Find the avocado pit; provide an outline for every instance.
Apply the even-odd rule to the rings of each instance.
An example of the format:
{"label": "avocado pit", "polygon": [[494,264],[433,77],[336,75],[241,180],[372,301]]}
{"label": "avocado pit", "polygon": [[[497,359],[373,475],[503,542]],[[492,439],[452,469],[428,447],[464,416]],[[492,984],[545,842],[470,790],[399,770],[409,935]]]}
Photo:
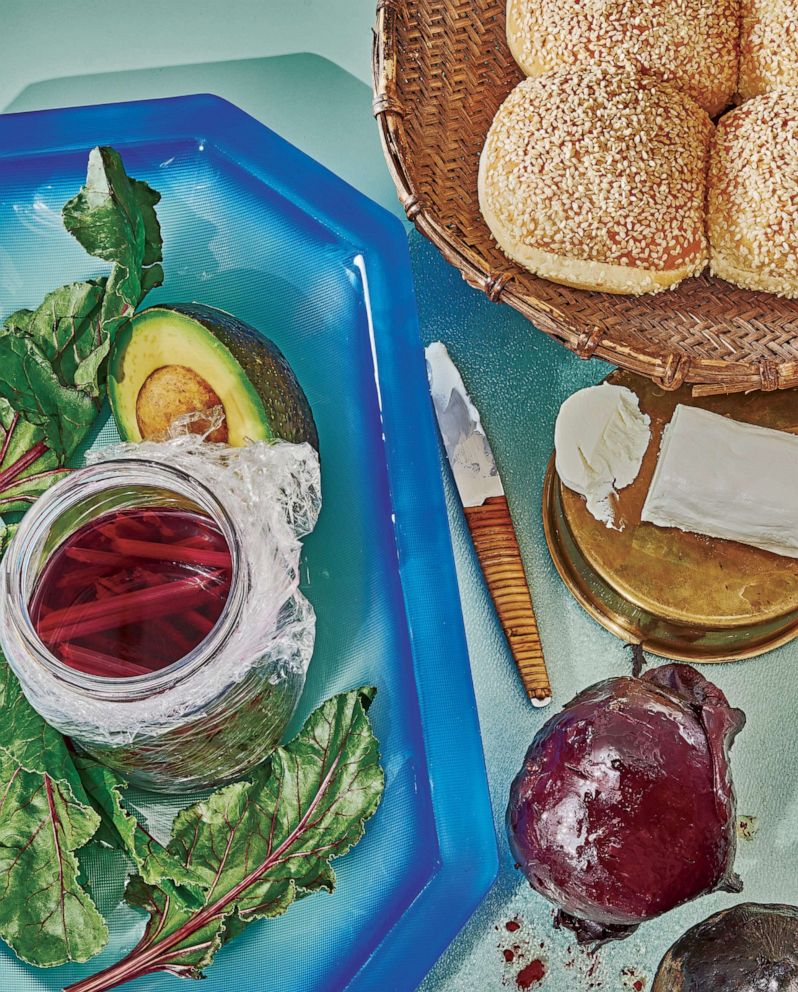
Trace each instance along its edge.
{"label": "avocado pit", "polygon": [[[224,408],[219,397],[205,379],[192,369],[182,365],[167,365],[156,369],[145,379],[136,399],[136,417],[141,437],[146,440],[163,439],[176,419],[191,413],[207,413],[208,417],[198,417],[187,424],[187,428],[191,433],[204,434],[212,427],[211,412],[216,406]],[[207,440],[219,443],[228,443],[227,421],[225,417],[220,425],[208,434]]]}

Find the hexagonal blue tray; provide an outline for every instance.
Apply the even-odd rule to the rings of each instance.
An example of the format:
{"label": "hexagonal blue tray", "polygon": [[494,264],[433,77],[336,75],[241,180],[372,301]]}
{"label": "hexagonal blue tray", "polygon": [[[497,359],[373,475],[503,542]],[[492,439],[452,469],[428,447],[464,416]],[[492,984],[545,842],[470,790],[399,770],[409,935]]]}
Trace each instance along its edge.
{"label": "hexagonal blue tray", "polygon": [[[86,256],[60,225],[60,207],[82,184],[89,147],[108,143],[120,150],[129,173],[160,190],[167,281],[147,302],[198,300],[233,312],[273,338],[285,352],[308,393],[320,432],[324,506],[318,529],[306,542],[304,588],[318,610],[317,647],[296,725],[320,700],[337,691],[367,682],[380,687],[373,714],[387,775],[386,798],[359,846],[335,864],[339,882],[336,894],[305,899],[280,919],[258,923],[218,955],[203,989],[296,992],[402,992],[413,988],[468,918],[496,877],[497,852],[440,475],[437,440],[429,401],[404,231],[398,221],[240,110],[214,97],[197,97],[0,116],[0,316],[39,302],[45,292],[67,281],[98,275],[103,266]],[[105,851],[87,864],[91,886],[112,927],[111,945],[90,964],[41,972],[23,965],[5,948],[0,955],[0,989],[57,989],[110,963],[134,943],[143,920],[120,902],[125,865]],[[135,794],[156,832],[167,825],[178,804]],[[177,979],[156,975],[131,984],[137,991],[177,988]],[[92,443],[105,444],[116,437],[107,417]]]}

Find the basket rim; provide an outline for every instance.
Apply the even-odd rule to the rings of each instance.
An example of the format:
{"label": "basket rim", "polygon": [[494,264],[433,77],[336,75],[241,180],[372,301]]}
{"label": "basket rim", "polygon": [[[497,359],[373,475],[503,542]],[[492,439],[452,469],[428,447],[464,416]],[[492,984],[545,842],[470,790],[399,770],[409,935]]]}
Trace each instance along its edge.
{"label": "basket rim", "polygon": [[598,357],[612,364],[655,380],[665,390],[674,390],[689,382],[696,396],[761,390],[770,391],[798,386],[798,360],[753,359],[749,361],[711,359],[658,348],[647,349],[622,342],[607,336],[607,330],[597,325],[578,334],[562,311],[529,293],[518,290],[512,284],[516,277],[529,274],[509,257],[501,270],[491,271],[465,241],[442,226],[427,208],[413,183],[403,125],[405,113],[396,82],[400,54],[397,43],[397,15],[403,0],[378,0],[372,50],[373,109],[388,169],[408,220],[441,251],[447,261],[456,267],[469,285],[484,292],[492,302],[504,302],[522,314],[539,330],[557,340],[582,359]]}

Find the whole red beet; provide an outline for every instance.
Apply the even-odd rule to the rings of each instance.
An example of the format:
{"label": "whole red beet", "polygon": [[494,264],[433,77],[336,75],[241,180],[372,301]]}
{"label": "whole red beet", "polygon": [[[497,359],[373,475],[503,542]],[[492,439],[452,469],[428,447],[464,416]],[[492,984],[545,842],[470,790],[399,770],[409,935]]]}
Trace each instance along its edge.
{"label": "whole red beet", "polygon": [[573,929],[581,941],[603,940],[627,936],[642,922],[717,888],[738,892],[742,885],[733,871],[736,838],[735,803],[728,761],[730,744],[746,722],[743,712],[730,707],[723,693],[689,665],[670,664],[653,670],[641,678],[623,677],[603,681],[579,694],[538,732],[511,787],[507,824],[511,848],[532,886],[560,909],[559,921]]}

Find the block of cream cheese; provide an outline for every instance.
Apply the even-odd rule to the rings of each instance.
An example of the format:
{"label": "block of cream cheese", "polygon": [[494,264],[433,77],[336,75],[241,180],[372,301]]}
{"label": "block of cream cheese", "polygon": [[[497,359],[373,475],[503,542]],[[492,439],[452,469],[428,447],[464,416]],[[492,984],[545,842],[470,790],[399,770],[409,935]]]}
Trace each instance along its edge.
{"label": "block of cream cheese", "polygon": [[798,559],[798,437],[785,432],[746,424],[701,409],[679,405],[664,433],[658,462],[641,519],[658,525],[735,541]]}
{"label": "block of cream cheese", "polygon": [[589,512],[608,527],[615,527],[611,497],[636,479],[650,440],[650,418],[640,411],[638,397],[626,387],[605,383],[578,391],[562,404],[555,426],[555,456],[557,473],[565,486],[585,496]]}

